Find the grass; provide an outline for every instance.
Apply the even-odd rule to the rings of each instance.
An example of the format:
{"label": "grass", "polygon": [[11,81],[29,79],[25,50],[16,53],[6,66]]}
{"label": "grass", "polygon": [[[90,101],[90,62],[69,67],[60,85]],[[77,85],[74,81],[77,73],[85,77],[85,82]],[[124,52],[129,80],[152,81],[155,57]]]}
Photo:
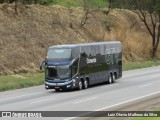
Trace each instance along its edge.
{"label": "grass", "polygon": [[33,86],[43,84],[44,81],[43,77],[44,79],[44,74],[40,73],[29,73],[27,74],[20,74],[12,75],[0,76],[0,91],[4,91],[9,90],[23,88]]}
{"label": "grass", "polygon": [[[34,86],[44,84],[44,73],[29,73],[25,74],[21,74],[0,76],[0,91],[4,91],[9,90],[22,88]],[[147,61],[142,63],[138,62],[139,63],[135,62],[131,62],[127,64],[124,64],[123,66],[123,70],[129,70],[133,69],[149,67],[154,66],[160,65],[160,61],[156,60],[158,61]]]}
{"label": "grass", "polygon": [[58,0],[56,4],[57,5],[58,5],[70,8],[71,7],[83,7],[83,2],[79,0]]}
{"label": "grass", "polygon": [[154,61],[139,62],[130,62],[126,64],[123,65],[123,70],[125,71],[126,70],[130,70],[144,68],[149,67],[156,66],[160,65],[160,61],[158,60],[156,60]]}
{"label": "grass", "polygon": [[[56,0],[58,1],[54,4],[58,5],[70,8],[71,7],[84,7],[84,1],[82,0]],[[104,0],[91,0],[88,2],[86,2],[87,7],[92,8],[106,8],[108,6],[108,2],[107,2]]]}

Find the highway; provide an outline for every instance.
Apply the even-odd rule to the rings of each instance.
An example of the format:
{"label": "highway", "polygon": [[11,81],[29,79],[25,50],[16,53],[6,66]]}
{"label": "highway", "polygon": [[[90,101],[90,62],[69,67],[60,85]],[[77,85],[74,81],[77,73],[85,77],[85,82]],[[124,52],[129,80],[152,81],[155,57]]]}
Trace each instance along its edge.
{"label": "highway", "polygon": [[[0,111],[94,111],[109,110],[113,107],[124,104],[141,99],[145,99],[145,97],[154,95],[160,93],[160,66],[155,66],[157,67],[153,67],[142,69],[132,70],[123,72],[123,77],[112,84],[102,84],[90,87],[89,89],[79,91],[77,90],[65,92],[56,92],[53,90],[45,90],[44,85],[33,87],[27,88],[8,91],[4,92],[0,92]],[[70,117],[63,118],[67,120],[72,119],[71,117]]]}

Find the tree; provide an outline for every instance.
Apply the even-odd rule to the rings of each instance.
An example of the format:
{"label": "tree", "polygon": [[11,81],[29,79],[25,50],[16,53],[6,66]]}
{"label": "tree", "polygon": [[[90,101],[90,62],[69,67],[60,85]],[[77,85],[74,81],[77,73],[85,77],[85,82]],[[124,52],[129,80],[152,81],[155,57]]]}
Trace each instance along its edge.
{"label": "tree", "polygon": [[[96,5],[98,4],[92,3],[94,0],[82,0],[83,6],[84,15],[81,20],[80,27],[82,28],[86,23],[89,18],[89,14],[90,15],[94,16],[94,11],[98,10],[100,6]],[[108,14],[110,12],[111,4],[111,0],[103,0],[107,8],[107,4],[108,6],[108,10],[102,11],[106,14]]]}
{"label": "tree", "polygon": [[[152,39],[152,52],[151,57],[154,58],[156,57],[156,55],[159,43],[160,35],[160,0],[112,0],[112,8],[116,8],[115,7],[119,8],[123,8],[128,9],[137,14],[142,22],[143,22],[147,29]],[[118,4],[119,3],[121,4]]]}
{"label": "tree", "polygon": [[83,0],[84,6],[84,10],[83,8],[84,12],[84,15],[82,19],[81,20],[80,27],[82,28],[86,23],[88,19],[88,17],[90,10],[89,12],[88,1],[87,0]]}
{"label": "tree", "polygon": [[37,4],[37,0],[35,0],[35,2],[33,3]]}
{"label": "tree", "polygon": [[18,7],[17,2],[19,1],[15,0],[14,3],[15,1],[15,13],[17,14],[18,13],[17,8]]}

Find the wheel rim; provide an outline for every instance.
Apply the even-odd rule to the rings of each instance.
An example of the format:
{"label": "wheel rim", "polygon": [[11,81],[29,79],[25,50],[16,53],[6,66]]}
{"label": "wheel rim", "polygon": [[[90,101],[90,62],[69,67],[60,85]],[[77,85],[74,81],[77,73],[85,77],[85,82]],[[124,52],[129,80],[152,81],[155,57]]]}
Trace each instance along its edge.
{"label": "wheel rim", "polygon": [[87,87],[88,89],[88,81],[85,80],[84,85],[85,90]]}
{"label": "wheel rim", "polygon": [[109,79],[109,84],[111,84],[112,83],[112,79],[110,74]]}
{"label": "wheel rim", "polygon": [[79,85],[79,90],[83,89],[82,88],[82,82],[80,80]]}
{"label": "wheel rim", "polygon": [[113,78],[112,76],[113,79],[112,81],[114,84],[115,80],[115,75],[113,75]]}

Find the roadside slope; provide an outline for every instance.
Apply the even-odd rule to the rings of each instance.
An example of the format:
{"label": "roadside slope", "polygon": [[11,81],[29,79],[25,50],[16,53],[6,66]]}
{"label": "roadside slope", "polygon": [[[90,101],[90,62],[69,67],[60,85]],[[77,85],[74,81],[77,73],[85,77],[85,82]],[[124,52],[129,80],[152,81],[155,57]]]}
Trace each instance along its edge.
{"label": "roadside slope", "polygon": [[143,24],[139,20],[137,16],[129,11],[125,10],[114,10],[108,15],[105,14],[105,10],[90,10],[90,11],[87,17],[87,21],[82,28],[81,24],[84,19],[85,13],[82,8],[67,8],[56,6],[49,7],[45,6],[36,5],[18,5],[18,14],[15,14],[14,9],[14,5],[6,4],[1,4],[0,7],[0,55],[0,74],[10,74],[23,72],[34,71],[38,70],[38,66],[41,61],[45,58],[46,51],[48,47],[57,44],[64,44],[79,43],[99,41],[110,40],[119,40],[122,42],[123,52],[123,62],[125,63],[129,61],[144,61],[150,59],[150,51],[151,45],[150,37],[144,29]]}

